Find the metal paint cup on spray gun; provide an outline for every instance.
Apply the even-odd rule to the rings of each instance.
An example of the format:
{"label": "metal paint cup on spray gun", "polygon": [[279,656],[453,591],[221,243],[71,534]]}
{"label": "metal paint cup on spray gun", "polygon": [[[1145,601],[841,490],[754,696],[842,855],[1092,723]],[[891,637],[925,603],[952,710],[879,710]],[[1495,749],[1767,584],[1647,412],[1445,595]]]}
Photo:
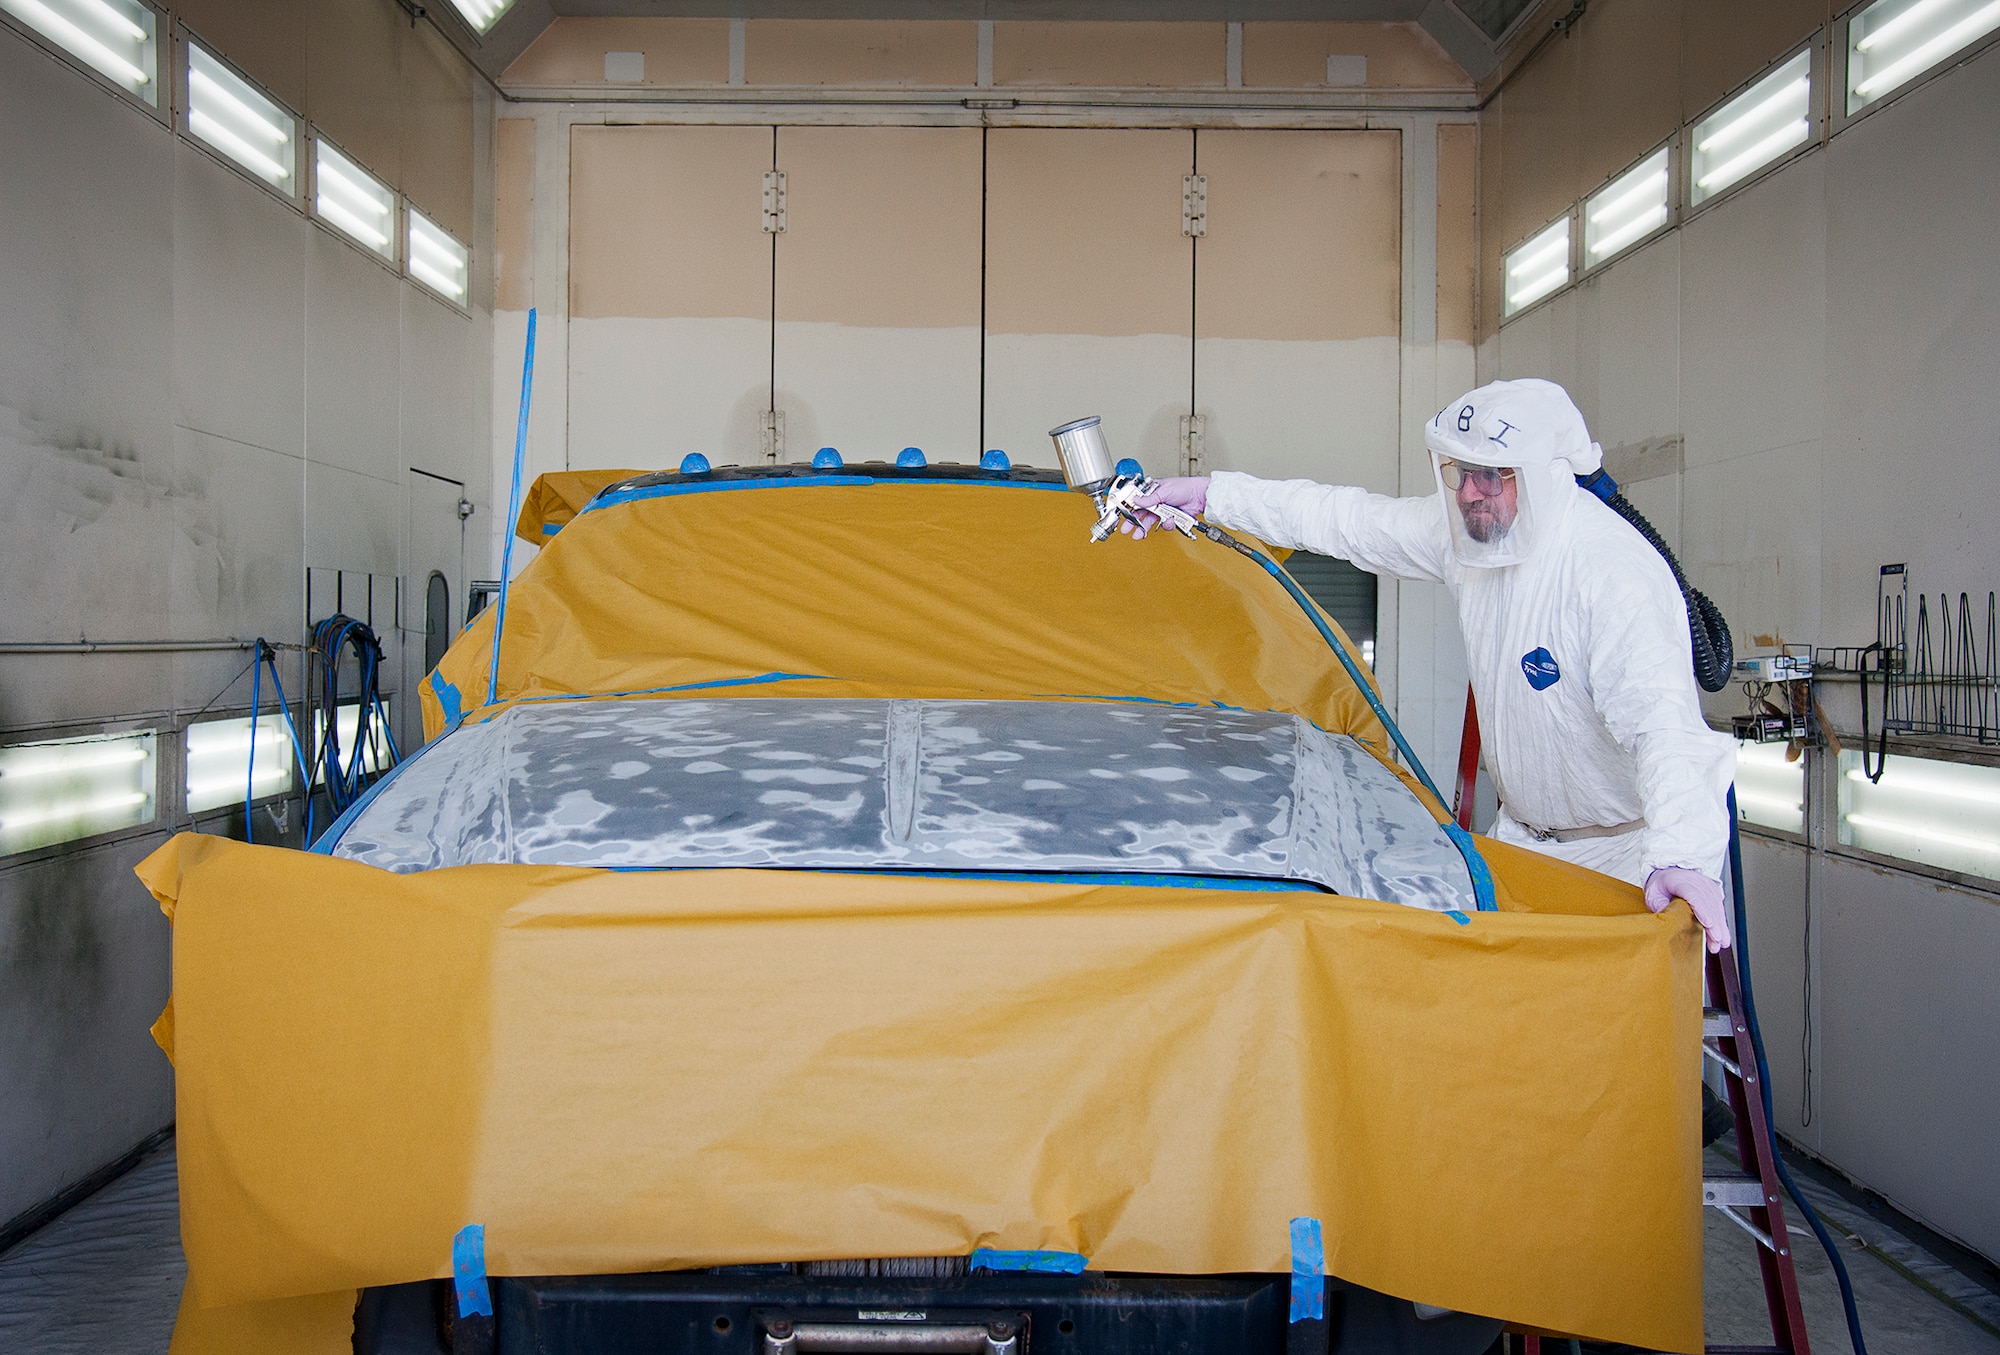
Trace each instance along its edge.
{"label": "metal paint cup on spray gun", "polygon": [[[1121,519],[1143,525],[1131,501],[1156,488],[1156,482],[1144,476],[1135,462],[1114,463],[1102,430],[1100,416],[1092,416],[1066,423],[1050,431],[1068,487],[1091,496],[1101,514],[1089,533],[1093,542],[1103,542],[1116,530]],[[1165,524],[1191,538],[1197,534],[1197,524],[1191,516],[1168,504],[1156,504],[1144,509]]]}

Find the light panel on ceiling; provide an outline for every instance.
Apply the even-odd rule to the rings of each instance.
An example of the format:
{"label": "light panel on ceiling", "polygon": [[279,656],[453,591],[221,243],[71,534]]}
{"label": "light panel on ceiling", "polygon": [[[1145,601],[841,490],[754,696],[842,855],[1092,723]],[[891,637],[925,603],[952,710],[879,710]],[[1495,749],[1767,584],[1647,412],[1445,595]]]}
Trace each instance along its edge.
{"label": "light panel on ceiling", "polygon": [[461,306],[466,304],[468,283],[469,251],[465,246],[414,208],[407,206],[408,230],[406,266],[410,275],[431,290]]}
{"label": "light panel on ceiling", "polygon": [[1584,201],[1584,267],[1590,268],[1667,225],[1670,215],[1670,148],[1663,147]]}
{"label": "light panel on ceiling", "polygon": [[1853,16],[1848,25],[1848,112],[1852,114],[2000,27],[2000,0],[1879,0]]}
{"label": "light panel on ceiling", "polygon": [[1811,135],[1811,51],[1800,52],[1694,126],[1690,141],[1690,200],[1697,204],[1743,180],[1807,142]]}
{"label": "light panel on ceiling", "polygon": [[476,33],[484,34],[511,6],[514,0],[452,0],[453,6]]}
{"label": "light panel on ceiling", "polygon": [[1565,285],[1570,280],[1570,218],[1565,216],[1506,255],[1505,261],[1505,314],[1511,315]]}
{"label": "light panel on ceiling", "polygon": [[188,132],[288,197],[296,192],[297,166],[296,125],[290,114],[198,45],[186,43],[188,62]]}
{"label": "light panel on ceiling", "polygon": [[152,9],[133,0],[0,0],[1,7],[85,64],[155,108],[159,106],[157,15]]}
{"label": "light panel on ceiling", "polygon": [[369,250],[387,259],[395,258],[395,196],[392,191],[321,138],[315,138],[315,214]]}

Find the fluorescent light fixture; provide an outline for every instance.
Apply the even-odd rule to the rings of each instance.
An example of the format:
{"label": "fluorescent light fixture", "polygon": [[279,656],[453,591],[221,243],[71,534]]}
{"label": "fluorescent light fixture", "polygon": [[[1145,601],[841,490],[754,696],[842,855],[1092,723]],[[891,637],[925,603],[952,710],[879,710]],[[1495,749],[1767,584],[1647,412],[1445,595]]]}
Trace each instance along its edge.
{"label": "fluorescent light fixture", "polygon": [[1690,139],[1691,201],[1698,203],[1745,178],[1810,139],[1811,53],[1803,50],[1696,125]]}
{"label": "fluorescent light fixture", "polygon": [[476,33],[483,34],[511,7],[513,0],[451,0],[454,6]]}
{"label": "fluorescent light fixture", "polygon": [[282,108],[193,42],[186,43],[188,62],[188,130],[200,140],[289,197],[296,192],[297,162],[294,119]]}
{"label": "fluorescent light fixture", "polygon": [[1879,0],[1851,18],[1848,29],[1848,110],[1850,114],[1939,63],[2000,27],[2000,0]]}
{"label": "fluorescent light fixture", "polygon": [[315,138],[315,214],[383,258],[394,258],[395,197],[392,191],[321,138]]}
{"label": "fluorescent light fixture", "polygon": [[157,13],[134,0],[0,0],[1,7],[96,71],[155,108],[159,105]]}
{"label": "fluorescent light fixture", "polygon": [[2000,768],[1894,754],[1877,782],[1865,775],[1859,754],[1845,753],[1841,757],[1839,841],[1877,853],[1989,878],[2000,879]]}
{"label": "fluorescent light fixture", "polygon": [[1508,254],[1505,260],[1505,312],[1511,315],[1568,282],[1570,271],[1570,220],[1565,216]]}
{"label": "fluorescent light fixture", "polygon": [[1805,758],[1786,762],[1787,745],[1737,741],[1736,793],[1738,816],[1745,823],[1793,833],[1804,833]]}
{"label": "fluorescent light fixture", "polygon": [[0,854],[10,854],[150,823],[156,816],[157,742],[155,730],[129,734],[75,738],[0,749]]}
{"label": "fluorescent light fixture", "polygon": [[1665,146],[1586,200],[1584,210],[1585,267],[1589,267],[1665,225],[1669,218],[1669,149]]}
{"label": "fluorescent light fixture", "polygon": [[257,800],[291,790],[294,782],[292,747],[283,714],[260,716],[256,728],[254,773],[251,767],[250,721],[247,717],[190,724],[186,730],[186,809],[193,813],[228,805],[241,805],[247,793]]}
{"label": "fluorescent light fixture", "polygon": [[412,207],[407,207],[409,237],[406,259],[410,275],[450,301],[462,306],[466,303],[469,257],[467,248]]}

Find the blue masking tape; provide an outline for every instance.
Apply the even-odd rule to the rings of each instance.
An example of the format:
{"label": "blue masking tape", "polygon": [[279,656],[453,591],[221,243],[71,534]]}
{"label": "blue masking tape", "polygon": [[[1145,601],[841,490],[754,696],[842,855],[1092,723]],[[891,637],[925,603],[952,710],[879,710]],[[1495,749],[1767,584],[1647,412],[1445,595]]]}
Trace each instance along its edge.
{"label": "blue masking tape", "polygon": [[1454,909],[1446,911],[1445,915],[1460,925],[1469,925],[1470,919],[1468,916],[1459,910]]}
{"label": "blue masking tape", "polygon": [[460,1317],[494,1315],[485,1264],[483,1225],[467,1225],[455,1236],[453,1247],[453,1265],[457,1310]]}
{"label": "blue masking tape", "polygon": [[1324,1276],[1325,1272],[1321,1224],[1317,1218],[1299,1217],[1291,1220],[1292,1278],[1289,1321],[1295,1323],[1305,1320],[1321,1320],[1324,1316]]}
{"label": "blue masking tape", "polygon": [[444,722],[447,726],[457,723],[462,717],[462,703],[459,691],[454,684],[446,682],[438,671],[433,671],[429,680],[434,694],[439,701]]}
{"label": "blue masking tape", "polygon": [[1087,1268],[1087,1259],[1081,1254],[1059,1251],[1031,1250],[998,1250],[981,1248],[973,1250],[970,1260],[971,1269],[975,1271],[1024,1271],[1046,1273],[1079,1274]]}

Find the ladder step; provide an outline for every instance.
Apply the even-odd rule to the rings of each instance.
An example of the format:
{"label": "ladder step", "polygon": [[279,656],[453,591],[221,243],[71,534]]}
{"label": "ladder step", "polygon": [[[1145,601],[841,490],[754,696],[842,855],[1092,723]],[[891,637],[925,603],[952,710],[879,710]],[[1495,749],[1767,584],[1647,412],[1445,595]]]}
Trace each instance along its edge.
{"label": "ladder step", "polygon": [[1731,1174],[1703,1179],[1703,1205],[1715,1207],[1763,1207],[1768,1203],[1762,1183],[1758,1178],[1744,1174]]}
{"label": "ladder step", "polygon": [[1706,1008],[1704,1012],[1702,1032],[1704,1038],[1728,1037],[1732,1035],[1731,1020],[1728,1013],[1714,1008]]}

